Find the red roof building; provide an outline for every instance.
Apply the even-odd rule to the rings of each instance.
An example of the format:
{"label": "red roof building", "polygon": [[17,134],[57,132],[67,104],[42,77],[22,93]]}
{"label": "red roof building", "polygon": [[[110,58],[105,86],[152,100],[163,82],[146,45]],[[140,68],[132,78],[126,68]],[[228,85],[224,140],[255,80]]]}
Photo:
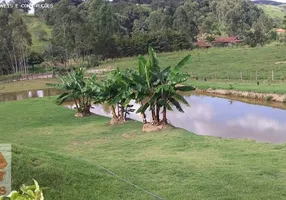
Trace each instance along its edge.
{"label": "red roof building", "polygon": [[276,31],[278,34],[281,33],[285,33],[285,30],[280,28],[278,29],[276,29]]}
{"label": "red roof building", "polygon": [[222,43],[227,44],[225,43],[230,44],[235,43],[242,42],[242,40],[239,40],[238,37],[220,37],[216,38],[213,42],[214,43]]}
{"label": "red roof building", "polygon": [[202,48],[210,48],[211,46],[211,45],[202,40],[201,40],[197,42],[194,42],[193,44],[198,46]]}

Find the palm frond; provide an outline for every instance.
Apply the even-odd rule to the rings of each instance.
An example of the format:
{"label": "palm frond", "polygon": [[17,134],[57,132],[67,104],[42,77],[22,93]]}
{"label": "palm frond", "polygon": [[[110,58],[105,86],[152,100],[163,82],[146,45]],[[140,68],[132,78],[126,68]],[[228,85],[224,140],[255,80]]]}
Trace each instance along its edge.
{"label": "palm frond", "polygon": [[148,101],[147,103],[140,107],[136,112],[137,113],[143,113],[147,110],[150,105]]}
{"label": "palm frond", "polygon": [[192,91],[196,90],[196,88],[192,86],[176,86],[175,89],[177,91],[187,92],[188,91]]}
{"label": "palm frond", "polygon": [[177,74],[185,64],[187,64],[191,57],[192,56],[188,55],[180,61],[174,68],[172,71],[172,74]]}
{"label": "palm frond", "polygon": [[189,104],[184,97],[177,93],[176,92],[173,96],[176,100],[188,106],[189,106]]}
{"label": "palm frond", "polygon": [[169,101],[175,106],[178,111],[184,113],[184,112],[180,104],[176,99],[172,98],[170,98]]}

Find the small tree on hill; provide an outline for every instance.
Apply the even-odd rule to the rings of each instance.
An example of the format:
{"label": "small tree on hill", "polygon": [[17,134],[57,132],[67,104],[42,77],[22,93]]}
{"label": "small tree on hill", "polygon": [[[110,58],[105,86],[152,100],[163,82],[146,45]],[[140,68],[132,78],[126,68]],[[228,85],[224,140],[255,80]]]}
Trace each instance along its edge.
{"label": "small tree on hill", "polygon": [[32,65],[32,69],[34,72],[34,66],[38,64],[42,64],[40,63],[44,62],[44,60],[41,54],[33,51],[33,53],[32,51],[28,57],[28,63],[31,67]]}

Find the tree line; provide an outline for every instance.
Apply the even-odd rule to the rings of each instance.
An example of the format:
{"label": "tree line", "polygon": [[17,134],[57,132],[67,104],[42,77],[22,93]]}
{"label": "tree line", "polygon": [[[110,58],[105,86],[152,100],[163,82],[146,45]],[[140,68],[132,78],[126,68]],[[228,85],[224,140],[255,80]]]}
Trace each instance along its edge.
{"label": "tree line", "polygon": [[[49,47],[45,50],[44,54],[45,60],[56,62],[65,63],[72,59],[81,59],[85,61],[91,61],[110,58],[119,57],[132,56],[140,54],[145,54],[149,45],[160,52],[187,49],[192,48],[192,42],[197,40],[205,35],[218,36],[224,35],[237,36],[249,43],[253,46],[265,43],[267,34],[273,26],[273,22],[267,17],[263,11],[249,1],[241,0],[115,0],[111,1],[101,0],[45,0],[37,4],[54,4],[53,8],[49,9],[45,9],[40,6],[36,6],[35,11],[35,16],[52,27],[52,36]],[[24,69],[29,55],[29,48],[31,45],[31,37],[20,15],[18,10],[13,9],[1,9],[0,24],[6,24],[6,27],[1,25],[5,31],[1,33],[1,43],[7,43],[11,57],[6,50],[0,58],[2,73],[17,72],[19,67]],[[12,19],[23,25],[21,30],[15,26],[8,25]],[[21,38],[21,43],[12,41],[18,38]],[[10,32],[18,33],[18,37]],[[8,58],[15,58],[15,59],[8,61]],[[29,0],[16,0],[26,2]],[[7,16],[7,20],[3,19]],[[5,70],[2,66],[6,66]]]}

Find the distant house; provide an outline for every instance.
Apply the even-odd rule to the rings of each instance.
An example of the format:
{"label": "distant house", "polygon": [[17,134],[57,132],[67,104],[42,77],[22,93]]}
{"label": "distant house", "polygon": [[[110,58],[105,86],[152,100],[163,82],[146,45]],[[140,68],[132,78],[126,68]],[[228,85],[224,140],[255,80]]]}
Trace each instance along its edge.
{"label": "distant house", "polygon": [[286,32],[284,29],[279,28],[277,29],[276,30],[277,34],[282,34]]}
{"label": "distant house", "polygon": [[214,44],[226,45],[231,46],[233,44],[238,43],[243,41],[241,40],[237,37],[236,36],[234,37],[219,37],[214,40],[213,43]]}
{"label": "distant house", "polygon": [[211,45],[202,40],[201,40],[197,42],[192,43],[195,45],[201,48],[208,48],[213,47]]}

